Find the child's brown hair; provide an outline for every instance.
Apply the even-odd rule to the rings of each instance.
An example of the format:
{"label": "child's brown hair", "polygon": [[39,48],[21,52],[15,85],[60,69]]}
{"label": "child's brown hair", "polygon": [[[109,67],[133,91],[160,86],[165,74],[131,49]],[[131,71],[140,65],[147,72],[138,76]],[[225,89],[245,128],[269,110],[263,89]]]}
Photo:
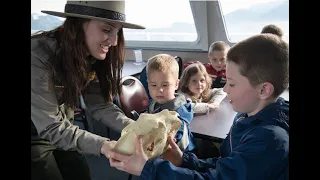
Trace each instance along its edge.
{"label": "child's brown hair", "polygon": [[209,55],[214,51],[224,51],[229,49],[230,47],[228,44],[223,41],[215,41],[217,42],[213,42],[210,46],[208,51],[208,55]]}
{"label": "child's brown hair", "polygon": [[238,43],[231,47],[227,54],[227,62],[233,62],[239,66],[240,74],[248,79],[252,86],[255,86],[262,83],[266,82],[270,82],[274,87],[273,97],[277,97],[281,94],[287,89],[289,82],[289,45],[284,40],[277,36],[272,34],[260,34],[251,37]]}
{"label": "child's brown hair", "polygon": [[269,33],[279,36],[281,39],[283,36],[283,32],[281,28],[273,24],[268,25],[264,26],[261,32],[261,34],[268,33]]}
{"label": "child's brown hair", "polygon": [[[207,72],[205,66],[200,62],[196,62],[186,67],[183,71],[180,79],[179,86],[179,90],[182,92],[190,95],[193,96],[193,94],[189,89],[188,87],[191,76],[198,74],[196,73],[200,73],[203,75],[204,75],[206,83],[206,87],[203,92],[202,95],[203,102],[208,102],[210,99],[211,93],[211,89],[212,80],[208,73]],[[192,102],[193,101],[196,99],[192,98]]]}

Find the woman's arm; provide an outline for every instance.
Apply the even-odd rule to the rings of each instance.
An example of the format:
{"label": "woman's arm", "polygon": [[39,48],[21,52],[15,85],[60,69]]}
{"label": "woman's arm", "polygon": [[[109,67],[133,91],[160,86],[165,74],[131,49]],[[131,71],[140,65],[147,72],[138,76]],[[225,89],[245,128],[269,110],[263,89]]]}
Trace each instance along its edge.
{"label": "woman's arm", "polygon": [[102,122],[105,125],[120,133],[126,126],[134,121],[126,116],[122,110],[119,107],[112,103],[106,103],[101,93],[100,87],[99,83],[95,82],[90,82],[86,90],[87,92],[85,96],[85,101],[87,108],[88,111],[92,116],[95,119]]}
{"label": "woman's arm", "polygon": [[64,106],[62,105],[59,106],[55,94],[49,86],[50,77],[46,68],[45,67],[44,63],[31,52],[31,119],[35,126],[40,137],[49,141],[56,146],[65,150],[76,150],[85,153],[100,156],[102,144],[106,141],[108,141],[108,139],[96,135],[80,129],[76,126],[70,123],[64,111]]}

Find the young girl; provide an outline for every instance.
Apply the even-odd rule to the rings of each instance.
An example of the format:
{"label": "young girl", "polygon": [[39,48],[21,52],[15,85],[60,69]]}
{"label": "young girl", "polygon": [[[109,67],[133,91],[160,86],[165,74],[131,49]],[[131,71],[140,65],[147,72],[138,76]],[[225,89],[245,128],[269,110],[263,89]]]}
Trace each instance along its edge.
{"label": "young girl", "polygon": [[195,62],[197,63],[192,64],[185,68],[181,76],[179,87],[179,91],[185,95],[187,99],[191,100],[194,113],[197,114],[205,114],[214,109],[219,107],[219,105],[224,98],[226,97],[226,93],[224,92],[222,88],[218,88],[210,89],[212,81],[208,74],[204,65],[200,62]]}

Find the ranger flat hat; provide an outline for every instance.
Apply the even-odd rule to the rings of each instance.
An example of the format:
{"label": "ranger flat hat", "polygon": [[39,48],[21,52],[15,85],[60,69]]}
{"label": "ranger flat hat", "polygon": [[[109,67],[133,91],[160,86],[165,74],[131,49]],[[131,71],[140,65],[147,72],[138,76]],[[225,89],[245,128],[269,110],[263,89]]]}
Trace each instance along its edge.
{"label": "ranger flat hat", "polygon": [[138,29],[146,29],[143,26],[127,22],[126,23],[125,6],[125,1],[123,0],[121,0],[116,1],[67,1],[65,7],[64,12],[60,12],[43,10],[41,12],[51,15],[61,17],[77,17],[81,18],[98,20],[122,25],[123,28]]}

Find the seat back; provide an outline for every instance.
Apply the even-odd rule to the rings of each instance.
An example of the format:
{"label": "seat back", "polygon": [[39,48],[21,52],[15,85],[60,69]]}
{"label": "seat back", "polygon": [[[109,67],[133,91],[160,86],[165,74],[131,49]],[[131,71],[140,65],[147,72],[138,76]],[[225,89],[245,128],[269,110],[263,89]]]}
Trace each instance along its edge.
{"label": "seat back", "polygon": [[119,103],[120,107],[128,117],[133,118],[134,118],[132,112],[133,111],[140,112],[147,109],[148,107],[149,100],[146,92],[143,86],[140,81],[136,78],[132,76],[127,76],[122,78],[120,84],[121,82],[122,91],[119,97]]}
{"label": "seat back", "polygon": [[151,99],[150,93],[149,92],[147,79],[146,66],[145,66],[141,72],[140,75],[140,79],[139,79],[142,84],[144,87],[146,92],[149,99]]}
{"label": "seat back", "polygon": [[179,56],[175,56],[176,61],[178,62],[179,68],[179,79],[180,79],[183,69],[184,69],[183,64],[182,58]]}

